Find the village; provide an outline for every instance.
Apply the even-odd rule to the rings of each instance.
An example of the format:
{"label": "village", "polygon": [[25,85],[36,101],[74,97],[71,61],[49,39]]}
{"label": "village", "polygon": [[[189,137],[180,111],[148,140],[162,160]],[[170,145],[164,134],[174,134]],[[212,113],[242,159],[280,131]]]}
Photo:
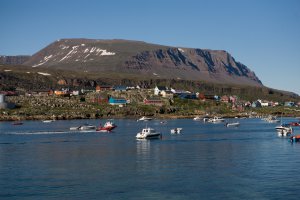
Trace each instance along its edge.
{"label": "village", "polygon": [[253,115],[278,115],[283,113],[287,116],[296,116],[300,110],[300,102],[287,101],[287,102],[270,101],[258,99],[254,101],[242,99],[235,95],[228,95],[206,94],[171,88],[164,86],[157,86],[153,88],[130,87],[121,85],[116,86],[98,85],[94,88],[90,89],[72,90],[68,88],[62,88],[58,90],[40,90],[24,92],[8,91],[1,91],[0,98],[1,120],[22,120],[63,119],[111,118],[109,117],[122,118],[136,118],[140,116],[149,116],[161,118],[190,118],[196,116],[218,115],[228,117],[248,117]]}

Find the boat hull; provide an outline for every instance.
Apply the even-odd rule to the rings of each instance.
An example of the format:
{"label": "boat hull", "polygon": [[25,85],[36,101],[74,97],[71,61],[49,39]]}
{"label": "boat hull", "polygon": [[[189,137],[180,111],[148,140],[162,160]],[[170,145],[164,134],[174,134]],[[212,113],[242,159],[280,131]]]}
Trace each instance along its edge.
{"label": "boat hull", "polygon": [[226,127],[237,127],[241,124],[237,122],[238,123],[228,123],[227,122]]}
{"label": "boat hull", "polygon": [[138,133],[136,137],[138,139],[157,139],[161,138],[161,134],[159,133],[147,135],[144,135],[140,133]]}
{"label": "boat hull", "polygon": [[111,127],[99,127],[95,130],[98,132],[110,132],[118,126],[113,126]]}

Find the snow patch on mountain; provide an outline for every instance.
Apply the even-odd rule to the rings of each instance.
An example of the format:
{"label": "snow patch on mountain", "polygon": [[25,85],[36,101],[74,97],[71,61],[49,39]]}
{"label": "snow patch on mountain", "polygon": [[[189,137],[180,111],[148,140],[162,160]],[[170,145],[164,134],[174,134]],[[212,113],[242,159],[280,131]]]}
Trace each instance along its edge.
{"label": "snow patch on mountain", "polygon": [[40,63],[32,66],[34,68],[42,65],[49,61],[53,56],[52,54],[48,56],[45,56],[43,60],[40,61]]}
{"label": "snow patch on mountain", "polygon": [[182,52],[183,54],[184,52],[184,50],[182,48],[178,48],[178,51]]}
{"label": "snow patch on mountain", "polygon": [[51,76],[51,74],[42,72],[36,72],[39,74],[45,76]]}

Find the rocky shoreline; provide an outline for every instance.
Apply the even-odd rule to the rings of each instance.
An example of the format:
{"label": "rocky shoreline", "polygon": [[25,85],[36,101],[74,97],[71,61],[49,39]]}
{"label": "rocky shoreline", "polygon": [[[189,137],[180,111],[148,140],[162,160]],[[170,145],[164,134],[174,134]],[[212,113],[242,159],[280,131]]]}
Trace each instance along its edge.
{"label": "rocky shoreline", "polygon": [[274,115],[281,116],[281,112],[284,117],[295,117],[300,115],[300,113],[292,110],[287,110],[285,107],[256,109],[248,109],[241,112],[232,110],[229,104],[221,104],[211,101],[212,102],[190,101],[179,101],[171,104],[169,101],[164,101],[164,106],[157,106],[145,105],[140,103],[146,94],[139,96],[132,92],[133,93],[127,92],[124,97],[130,97],[131,103],[121,107],[110,105],[107,103],[101,104],[93,102],[95,92],[84,96],[63,97],[47,96],[11,96],[7,97],[8,102],[14,103],[17,107],[14,109],[0,109],[0,121],[39,120],[62,120],[85,119],[108,119],[112,118],[119,119],[137,119],[142,116],[146,116],[157,119],[174,119],[193,118],[197,116],[203,117],[207,116],[211,117],[216,116],[220,116],[226,118],[258,117],[261,116]]}

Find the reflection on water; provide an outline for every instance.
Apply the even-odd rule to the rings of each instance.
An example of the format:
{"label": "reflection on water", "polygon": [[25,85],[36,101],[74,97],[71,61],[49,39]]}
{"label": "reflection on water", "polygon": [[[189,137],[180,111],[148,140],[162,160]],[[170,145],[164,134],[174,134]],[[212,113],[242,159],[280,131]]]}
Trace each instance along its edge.
{"label": "reflection on water", "polygon": [[137,140],[136,144],[137,150],[137,155],[138,159],[140,157],[144,157],[148,155],[149,155],[150,151],[150,149],[151,141],[149,140],[144,139],[142,140]]}

